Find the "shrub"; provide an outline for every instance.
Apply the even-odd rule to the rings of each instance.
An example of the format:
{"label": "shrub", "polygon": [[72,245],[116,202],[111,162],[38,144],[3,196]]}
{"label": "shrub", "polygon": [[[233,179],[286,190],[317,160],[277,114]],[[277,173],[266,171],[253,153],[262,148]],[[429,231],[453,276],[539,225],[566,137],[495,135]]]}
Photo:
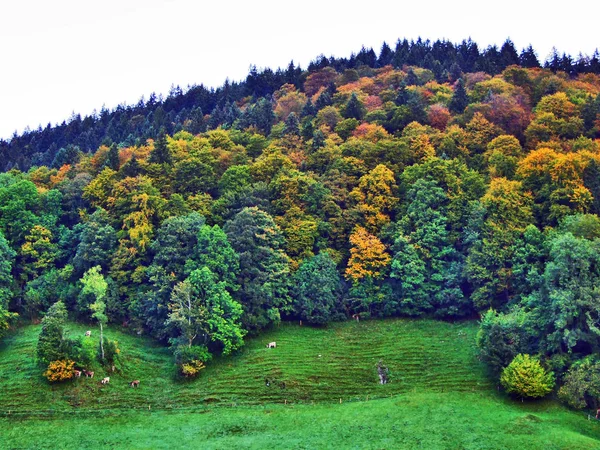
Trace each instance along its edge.
{"label": "shrub", "polygon": [[205,368],[205,362],[209,361],[212,357],[206,346],[193,346],[189,347],[185,345],[177,345],[173,347],[173,352],[181,374],[185,377],[194,377],[198,375],[200,371]]}
{"label": "shrub", "polygon": [[205,368],[205,364],[198,360],[194,360],[187,363],[180,365],[180,371],[183,376],[188,377],[193,377],[197,376],[200,371]]}
{"label": "shrub", "polygon": [[[118,342],[116,341],[110,340],[104,336],[104,361],[101,361],[106,365],[113,366],[118,359],[120,353],[120,349],[118,347]],[[100,352],[97,353],[100,355]]]}
{"label": "shrub", "polygon": [[559,390],[558,394],[560,399],[569,405],[574,408],[581,409],[587,407],[596,408],[600,405],[599,401],[600,397],[600,363],[592,363],[589,361],[584,361],[579,364],[574,366],[570,369],[565,377],[564,384]]}
{"label": "shrub", "polygon": [[68,360],[59,360],[55,361],[52,361],[43,375],[51,382],[59,382],[67,380],[72,379],[74,375],[74,361]]}
{"label": "shrub", "polygon": [[528,354],[518,354],[508,366],[503,371],[500,379],[501,383],[508,393],[516,394],[522,397],[538,398],[546,395],[551,392],[554,386],[554,376],[552,372],[547,372],[541,365],[538,359],[530,357]]}
{"label": "shrub", "polygon": [[196,346],[194,345],[190,347],[186,345],[178,345],[173,347],[173,351],[177,364],[181,365],[195,361],[199,361],[203,363],[209,361],[212,357],[208,350],[206,346]]}
{"label": "shrub", "polygon": [[70,347],[69,358],[75,360],[78,366],[89,368],[94,364],[97,354],[97,342],[95,338],[89,337],[79,337],[67,340]]}
{"label": "shrub", "polygon": [[525,352],[531,347],[529,343],[530,338],[526,330],[526,315],[521,309],[516,309],[507,314],[498,313],[490,308],[482,317],[480,327],[477,336],[477,344],[480,350],[482,359],[496,376],[500,375],[503,369],[514,359],[517,354]]}

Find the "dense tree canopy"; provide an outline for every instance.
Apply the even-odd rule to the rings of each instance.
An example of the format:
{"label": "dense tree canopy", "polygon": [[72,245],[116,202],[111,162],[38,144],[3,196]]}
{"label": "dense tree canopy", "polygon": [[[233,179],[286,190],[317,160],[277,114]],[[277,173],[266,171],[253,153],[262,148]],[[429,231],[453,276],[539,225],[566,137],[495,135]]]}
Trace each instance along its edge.
{"label": "dense tree canopy", "polygon": [[[511,41],[482,50],[470,40],[459,43],[400,40],[396,46],[383,45],[379,55],[369,48],[347,58],[319,57],[305,71],[293,65],[282,71],[252,69],[246,80],[211,90],[199,85],[127,106],[35,130],[0,143],[0,255],[0,334],[7,330],[16,315],[49,323],[62,309],[82,320],[118,323],[172,345],[182,373],[206,362],[211,353],[231,353],[241,346],[246,332],[257,333],[285,319],[299,319],[318,325],[357,314],[373,317],[412,316],[481,318],[478,341],[483,357],[497,377],[520,354],[534,355],[543,367],[555,372],[573,404],[592,403],[575,384],[595,381],[594,359],[600,351],[600,309],[596,306],[600,281],[600,62],[597,54],[574,61],[556,54],[541,64],[531,46],[519,54]],[[61,327],[54,327],[50,339],[60,348]]]}

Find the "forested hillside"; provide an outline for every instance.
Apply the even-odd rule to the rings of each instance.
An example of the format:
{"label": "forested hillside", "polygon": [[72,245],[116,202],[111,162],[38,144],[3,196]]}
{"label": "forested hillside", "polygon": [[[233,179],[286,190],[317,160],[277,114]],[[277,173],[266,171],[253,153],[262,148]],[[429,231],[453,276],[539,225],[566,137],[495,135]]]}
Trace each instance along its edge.
{"label": "forested hillside", "polygon": [[[37,358],[45,364],[68,359],[85,366],[90,357],[83,342],[66,339],[62,330],[67,316],[101,325],[112,322],[170,345],[183,375],[194,376],[214,354],[230,354],[243,345],[243,339],[288,318],[319,326],[338,319],[400,316],[451,319],[483,317],[478,340],[484,359],[498,376],[520,354],[538,355],[545,371],[554,372],[562,398],[574,407],[596,406],[600,392],[600,305],[597,301],[600,286],[600,64],[597,54],[576,59],[555,53],[542,68],[531,46],[518,54],[511,42],[479,51],[476,43],[418,42],[399,41],[394,51],[385,44],[378,55],[366,48],[350,58],[318,58],[305,71],[290,64],[287,70],[252,70],[243,83],[228,83],[215,91],[198,86],[116,110],[23,134],[0,144],[0,165],[8,169],[0,177],[0,331],[6,330],[17,314],[34,322],[44,317]],[[119,354],[117,343],[101,338],[101,361],[112,364]]]}

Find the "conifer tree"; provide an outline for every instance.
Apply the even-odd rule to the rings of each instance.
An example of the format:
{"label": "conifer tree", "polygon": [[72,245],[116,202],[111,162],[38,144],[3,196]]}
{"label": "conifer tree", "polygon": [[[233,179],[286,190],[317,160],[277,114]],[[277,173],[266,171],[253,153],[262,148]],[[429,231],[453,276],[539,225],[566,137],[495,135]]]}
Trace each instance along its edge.
{"label": "conifer tree", "polygon": [[465,89],[463,80],[459,79],[456,83],[454,93],[450,101],[449,106],[450,111],[457,114],[462,114],[469,103],[469,100]]}
{"label": "conifer tree", "polygon": [[172,164],[172,156],[167,144],[166,134],[163,131],[155,142],[154,147],[150,153],[148,160],[149,163],[166,164]]}

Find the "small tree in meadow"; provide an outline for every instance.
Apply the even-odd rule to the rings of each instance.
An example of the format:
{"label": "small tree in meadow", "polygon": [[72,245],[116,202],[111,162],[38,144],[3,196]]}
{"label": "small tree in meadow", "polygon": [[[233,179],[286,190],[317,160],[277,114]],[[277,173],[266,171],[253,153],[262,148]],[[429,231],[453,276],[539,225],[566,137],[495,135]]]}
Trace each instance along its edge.
{"label": "small tree in meadow", "polygon": [[92,312],[92,318],[98,321],[100,329],[100,341],[101,361],[105,361],[103,326],[107,323],[108,319],[105,313],[106,307],[105,299],[108,285],[100,271],[102,267],[96,266],[88,270],[84,275],[81,280],[83,287],[80,295],[84,296],[90,294],[95,298],[95,302],[90,305],[90,308]]}
{"label": "small tree in meadow", "polygon": [[522,397],[537,398],[543,397],[550,393],[554,387],[554,374],[545,370],[541,365],[538,359],[534,358],[527,354],[518,354],[508,366],[503,370],[500,380],[502,385],[508,393],[515,394]]}

